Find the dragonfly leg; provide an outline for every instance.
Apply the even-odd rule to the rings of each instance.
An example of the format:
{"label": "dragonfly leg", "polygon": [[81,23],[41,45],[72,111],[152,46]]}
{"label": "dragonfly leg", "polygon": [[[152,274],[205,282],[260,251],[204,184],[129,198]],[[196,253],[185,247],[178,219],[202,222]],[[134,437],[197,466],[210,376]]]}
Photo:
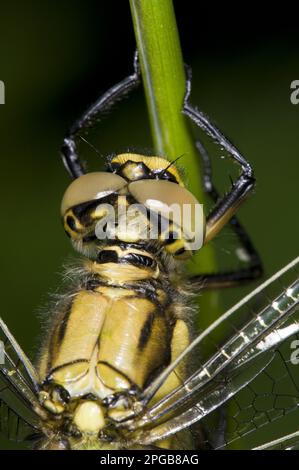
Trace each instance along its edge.
{"label": "dragonfly leg", "polygon": [[188,69],[187,89],[184,101],[183,112],[185,114],[210,136],[229,153],[232,159],[240,165],[242,170],[238,179],[233,183],[232,187],[228,193],[221,198],[212,181],[212,172],[210,158],[207,151],[201,142],[197,141],[196,145],[202,159],[203,169],[203,181],[205,191],[211,198],[215,202],[215,206],[207,217],[205,243],[213,239],[228,222],[237,237],[249,264],[244,268],[216,273],[203,274],[192,276],[190,279],[195,281],[200,280],[204,281],[204,287],[209,288],[231,286],[259,278],[263,272],[261,260],[245,229],[238,220],[235,214],[241,204],[254,188],[255,180],[252,167],[249,163],[234,146],[209,119],[202,112],[190,105],[189,101],[189,97],[191,90],[191,74]]}
{"label": "dragonfly leg", "polygon": [[[261,259],[250,238],[246,230],[236,216],[232,216],[228,223],[229,223],[239,242],[240,246],[248,261],[248,265],[243,268],[217,273],[213,273],[197,275],[192,277],[193,281],[200,279],[204,281],[204,288],[214,288],[238,285],[258,278],[262,276],[263,272]],[[207,151],[201,142],[197,140],[196,146],[202,158],[203,174],[203,182],[205,191],[215,203],[219,200],[220,196],[212,181],[212,171],[210,157]]]}
{"label": "dragonfly leg", "polygon": [[105,112],[109,111],[116,102],[124,98],[128,93],[136,88],[140,82],[140,76],[137,51],[135,52],[134,61],[134,70],[132,74],[113,86],[98,99],[95,103],[91,105],[75,123],[69,129],[64,139],[61,151],[63,162],[67,170],[72,178],[77,178],[85,173],[84,168],[77,152],[76,140],[79,136],[80,131],[84,131],[93,126],[96,120]]}

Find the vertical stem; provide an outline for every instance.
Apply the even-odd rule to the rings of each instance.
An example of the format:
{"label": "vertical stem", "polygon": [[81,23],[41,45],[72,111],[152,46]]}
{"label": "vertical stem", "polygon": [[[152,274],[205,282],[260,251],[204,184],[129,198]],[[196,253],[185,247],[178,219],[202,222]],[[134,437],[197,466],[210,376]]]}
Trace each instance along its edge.
{"label": "vertical stem", "polygon": [[130,0],[131,7],[140,59],[141,69],[147,102],[155,151],[159,154],[167,156],[170,161],[183,154],[180,163],[185,168],[188,175],[188,186],[201,202],[203,198],[200,182],[200,169],[195,147],[185,118],[181,111],[185,88],[185,73],[172,0]]}
{"label": "vertical stem", "polygon": [[[188,188],[197,198],[200,202],[204,203],[199,162],[199,158],[187,120],[181,111],[185,92],[185,72],[173,5],[172,0],[130,0],[130,4],[139,54],[141,70],[150,119],[152,135],[155,151],[159,155],[163,155],[172,160],[183,155],[179,162],[184,169],[186,175]],[[210,246],[206,246],[195,256],[189,264],[189,272],[198,272],[200,267],[201,272],[216,270],[214,253]],[[209,293],[202,297],[200,303],[202,309],[210,322],[217,313],[217,295]],[[205,326],[205,321],[202,321],[201,327]]]}

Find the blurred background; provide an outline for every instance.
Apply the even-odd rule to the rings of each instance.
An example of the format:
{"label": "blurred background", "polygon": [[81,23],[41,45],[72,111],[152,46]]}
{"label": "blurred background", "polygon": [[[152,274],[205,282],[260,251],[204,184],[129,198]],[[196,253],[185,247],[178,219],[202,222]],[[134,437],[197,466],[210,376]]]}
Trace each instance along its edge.
{"label": "blurred background", "polygon": [[[100,2],[96,0],[25,1],[20,0],[1,4],[0,35],[0,80],[4,81],[6,89],[6,104],[0,106],[1,211],[2,215],[1,246],[1,314],[26,352],[33,357],[39,344],[42,306],[47,303],[49,292],[55,292],[61,282],[62,264],[74,254],[62,228],[59,212],[61,198],[70,180],[60,160],[59,149],[66,129],[81,112],[107,88],[131,72],[135,43],[128,2]],[[197,2],[174,0],[185,62],[193,67],[193,89],[192,100],[217,122],[219,126],[243,152],[254,166],[257,179],[256,192],[240,212],[240,217],[248,229],[264,261],[266,274],[271,274],[298,254],[297,240],[299,231],[298,205],[299,140],[298,129],[299,107],[290,103],[290,83],[299,78],[298,46],[299,38],[296,25],[292,26],[292,19],[273,21],[256,11],[241,11],[216,10],[214,5],[198,7]],[[90,139],[103,155],[132,148],[142,151],[151,148],[151,138],[143,94],[141,89],[122,104],[91,133]],[[229,184],[227,162],[220,161],[221,151],[214,146],[216,177],[223,191]],[[83,143],[80,147],[82,155],[90,160],[92,169],[101,168],[102,161]],[[236,289],[227,293],[221,293],[223,308],[245,291]],[[216,245],[229,256],[230,237],[220,236]],[[0,449],[22,447],[10,443],[0,436]]]}

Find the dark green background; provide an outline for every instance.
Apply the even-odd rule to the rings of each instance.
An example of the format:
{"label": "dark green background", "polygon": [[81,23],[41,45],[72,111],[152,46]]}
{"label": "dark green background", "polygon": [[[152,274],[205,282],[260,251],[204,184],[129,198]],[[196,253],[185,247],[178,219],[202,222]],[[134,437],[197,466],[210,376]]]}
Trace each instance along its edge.
{"label": "dark green background", "polygon": [[[1,314],[25,350],[33,355],[40,336],[39,311],[48,298],[48,294],[59,286],[63,263],[73,252],[63,231],[59,216],[60,199],[70,181],[60,161],[59,148],[66,128],[99,93],[130,72],[134,45],[133,31],[127,2],[71,1],[15,1],[1,5],[0,36],[0,78],[6,85],[6,104],[0,107],[1,237]],[[254,166],[258,182],[255,194],[241,211],[241,215],[263,257],[266,271],[269,275],[299,253],[297,245],[299,226],[297,214],[298,199],[299,143],[298,127],[299,107],[290,103],[290,83],[299,77],[297,28],[262,18],[257,11],[237,11],[238,22],[227,12],[205,7],[195,12],[196,2],[177,2],[177,17],[185,60],[194,68],[193,101],[215,119],[220,126],[246,154]],[[151,148],[151,139],[143,96],[140,92],[120,106],[89,138],[104,155],[134,147],[140,150]],[[218,178],[225,188],[229,183],[225,160],[218,167],[225,168]],[[97,167],[96,159],[84,145],[81,152],[93,160],[93,169]],[[9,444],[1,437],[0,448],[9,448]],[[235,291],[230,298],[238,298],[243,291]],[[213,147],[217,161],[222,151]],[[223,306],[229,301],[224,295]]]}

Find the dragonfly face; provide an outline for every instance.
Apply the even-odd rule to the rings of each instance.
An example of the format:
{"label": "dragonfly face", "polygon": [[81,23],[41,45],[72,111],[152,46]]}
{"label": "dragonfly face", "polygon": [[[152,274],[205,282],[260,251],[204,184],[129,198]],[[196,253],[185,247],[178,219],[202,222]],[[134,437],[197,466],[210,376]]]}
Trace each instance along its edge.
{"label": "dragonfly face", "polygon": [[[102,250],[103,245],[107,246],[114,241],[135,244],[146,249],[151,245],[151,251],[155,254],[171,255],[180,259],[192,256],[192,250],[187,242],[192,235],[188,233],[188,228],[195,225],[194,215],[195,209],[199,204],[195,197],[184,186],[178,171],[175,165],[160,157],[151,157],[127,153],[119,155],[111,159],[109,166],[110,172],[89,173],[80,177],[73,182],[67,190],[62,201],[61,212],[63,218],[65,231],[70,237],[76,249],[91,258],[96,259],[100,256],[103,260],[116,255],[116,251]],[[202,238],[204,238],[205,223],[203,218],[200,225],[196,227],[198,232],[202,232]],[[183,206],[188,206],[190,210],[190,218],[183,218]],[[179,214],[170,213],[175,208]]]}

